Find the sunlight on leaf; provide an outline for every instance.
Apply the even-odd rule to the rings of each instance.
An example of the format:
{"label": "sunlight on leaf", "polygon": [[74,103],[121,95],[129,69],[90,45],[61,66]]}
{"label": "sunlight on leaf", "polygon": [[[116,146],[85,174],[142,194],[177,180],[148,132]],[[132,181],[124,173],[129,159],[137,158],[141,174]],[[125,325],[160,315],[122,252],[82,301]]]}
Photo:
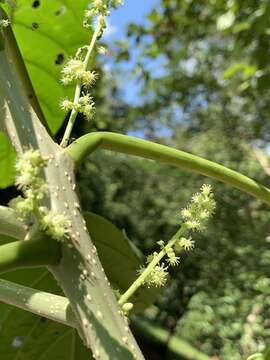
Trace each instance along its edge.
{"label": "sunlight on leaf", "polygon": [[15,172],[14,165],[16,154],[16,153],[10,142],[6,136],[1,132],[0,133],[0,175],[1,173],[0,180],[0,188],[5,188],[13,184],[14,180]]}
{"label": "sunlight on leaf", "polygon": [[51,1],[39,0],[17,0],[17,7],[12,16],[13,29],[32,81],[46,119],[52,132],[56,133],[62,125],[65,115],[59,107],[60,100],[66,97],[72,97],[74,90],[73,86],[65,87],[60,84],[60,72],[65,61],[70,57],[74,55],[78,47],[87,44],[90,38],[89,30],[82,27],[83,12],[87,8],[88,0],[75,1],[71,0],[55,0]]}

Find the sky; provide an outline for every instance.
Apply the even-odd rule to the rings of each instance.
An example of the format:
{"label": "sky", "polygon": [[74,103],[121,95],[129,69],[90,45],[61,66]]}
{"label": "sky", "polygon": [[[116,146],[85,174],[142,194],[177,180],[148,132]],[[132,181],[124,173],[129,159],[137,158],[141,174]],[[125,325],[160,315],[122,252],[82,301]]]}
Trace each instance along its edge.
{"label": "sky", "polygon": [[126,25],[130,22],[141,23],[145,22],[145,15],[160,1],[156,0],[124,0],[124,4],[116,10],[112,11],[109,20],[109,24],[110,24],[108,32],[106,36],[107,40],[113,40],[117,39],[123,35],[125,30]]}
{"label": "sky", "polygon": [[[160,0],[124,0],[124,4],[116,10],[111,11],[110,15],[107,19],[107,29],[103,37],[109,48],[111,47],[114,41],[125,39],[125,34],[128,24],[132,22],[138,24],[142,24],[147,21],[146,16],[153,8],[159,4]],[[125,101],[135,104],[139,100],[138,96],[139,90],[139,86],[135,79],[133,80],[125,78],[125,82],[118,78],[118,87]],[[123,70],[129,73],[129,69],[135,67],[136,49],[130,49],[131,59],[128,63],[122,63],[121,66]],[[110,72],[110,67],[114,66],[113,59],[107,58],[105,56],[105,66]]]}

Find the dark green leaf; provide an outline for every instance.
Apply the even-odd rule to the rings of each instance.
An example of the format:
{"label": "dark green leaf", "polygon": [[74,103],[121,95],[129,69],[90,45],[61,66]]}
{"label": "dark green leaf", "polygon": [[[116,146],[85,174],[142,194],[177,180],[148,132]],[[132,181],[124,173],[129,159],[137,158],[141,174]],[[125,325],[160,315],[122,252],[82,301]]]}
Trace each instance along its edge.
{"label": "dark green leaf", "polygon": [[[92,213],[85,213],[84,216],[87,224],[88,230],[97,248],[99,256],[105,271],[112,285],[122,293],[135,281],[138,275],[137,272],[142,264],[136,250],[135,251],[133,246],[123,232],[118,229],[115,225],[103,217]],[[134,304],[134,311],[142,311],[154,302],[159,292],[157,289],[144,287],[139,289],[131,300]]]}

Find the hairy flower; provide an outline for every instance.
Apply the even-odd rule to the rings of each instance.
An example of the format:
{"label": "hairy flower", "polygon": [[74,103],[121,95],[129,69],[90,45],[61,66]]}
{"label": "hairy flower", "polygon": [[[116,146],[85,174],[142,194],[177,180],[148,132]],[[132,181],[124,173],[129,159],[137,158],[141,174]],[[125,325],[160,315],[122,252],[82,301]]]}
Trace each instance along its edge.
{"label": "hairy flower", "polygon": [[87,105],[91,103],[93,103],[93,98],[88,94],[85,95],[80,97],[78,103],[83,106]]}
{"label": "hairy flower", "polygon": [[70,59],[62,70],[62,82],[64,85],[68,85],[70,83],[75,80],[80,80],[80,79],[85,71],[84,69],[84,65],[82,60],[74,59]]}
{"label": "hairy flower", "polygon": [[195,245],[195,241],[194,241],[190,238],[185,238],[183,237],[177,241],[176,246],[177,250],[181,250],[182,248],[187,251],[193,250]]}
{"label": "hairy flower", "polygon": [[62,110],[67,111],[72,110],[73,106],[73,102],[67,99],[65,99],[60,102],[60,106]]}
{"label": "hairy flower", "polygon": [[161,265],[156,265],[147,278],[146,281],[147,284],[153,286],[157,287],[161,287],[165,285],[167,281],[168,277],[167,267],[162,263]]}
{"label": "hairy flower", "polygon": [[215,202],[212,191],[210,185],[203,185],[200,192],[194,195],[190,203],[186,208],[181,211],[181,215],[184,223],[187,228],[191,230],[204,230],[206,223],[209,218],[213,213],[215,209]]}
{"label": "hairy flower", "polygon": [[[58,241],[64,241],[64,238],[68,235],[70,223],[66,216],[63,214],[52,211],[49,211],[42,217],[40,225],[42,230],[48,235],[52,237],[54,239]],[[42,208],[46,211],[47,209]]]}
{"label": "hairy flower", "polygon": [[3,28],[8,27],[10,25],[10,21],[7,19],[1,19],[0,22],[0,29]]}
{"label": "hairy flower", "polygon": [[29,219],[34,209],[34,203],[33,199],[29,198],[23,198],[20,196],[18,196],[10,201],[9,204],[10,207],[13,208],[19,220],[24,221],[30,220]]}
{"label": "hairy flower", "polygon": [[83,85],[87,87],[91,87],[96,81],[98,79],[98,75],[97,72],[93,71],[84,71],[81,75],[80,79]]}
{"label": "hairy flower", "polygon": [[80,107],[80,110],[79,111],[83,114],[84,114],[87,120],[91,120],[93,117],[95,112],[95,108],[94,103],[91,103]]}
{"label": "hairy flower", "polygon": [[41,185],[38,182],[40,170],[44,167],[46,163],[46,159],[43,158],[41,154],[38,150],[29,149],[19,156],[18,157],[15,164],[15,168],[17,173],[16,178],[16,183],[19,188],[25,189],[29,187],[33,187],[37,188]]}
{"label": "hairy flower", "polygon": [[167,251],[167,262],[172,266],[177,266],[179,264],[180,258],[176,256],[175,252],[174,252],[173,248],[169,248]]}

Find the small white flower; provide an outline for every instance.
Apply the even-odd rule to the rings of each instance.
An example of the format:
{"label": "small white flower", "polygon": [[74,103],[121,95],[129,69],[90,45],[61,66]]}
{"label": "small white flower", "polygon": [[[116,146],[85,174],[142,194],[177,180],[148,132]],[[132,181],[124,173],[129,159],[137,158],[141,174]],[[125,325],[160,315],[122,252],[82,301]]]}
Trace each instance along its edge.
{"label": "small white flower", "polygon": [[179,241],[178,239],[177,246],[178,250],[180,247],[180,249],[182,248],[187,251],[193,250],[195,245],[195,241],[194,241],[190,238],[186,238],[182,237]]}
{"label": "small white flower", "polygon": [[61,101],[60,106],[62,110],[67,111],[71,110],[73,107],[73,102],[67,99],[65,99]]}
{"label": "small white flower", "polygon": [[165,285],[167,281],[168,277],[167,267],[162,263],[161,265],[156,265],[154,269],[151,272],[149,276],[146,280],[147,284],[150,285],[157,287],[161,287]]}
{"label": "small white flower", "polygon": [[1,19],[0,22],[0,29],[2,27],[3,28],[8,27],[10,24],[10,20],[6,19]]}
{"label": "small white flower", "polygon": [[58,241],[64,241],[65,237],[67,237],[69,230],[70,223],[66,216],[60,213],[55,212],[53,211],[49,211],[41,220],[41,228],[46,234],[50,236],[54,239]]}

